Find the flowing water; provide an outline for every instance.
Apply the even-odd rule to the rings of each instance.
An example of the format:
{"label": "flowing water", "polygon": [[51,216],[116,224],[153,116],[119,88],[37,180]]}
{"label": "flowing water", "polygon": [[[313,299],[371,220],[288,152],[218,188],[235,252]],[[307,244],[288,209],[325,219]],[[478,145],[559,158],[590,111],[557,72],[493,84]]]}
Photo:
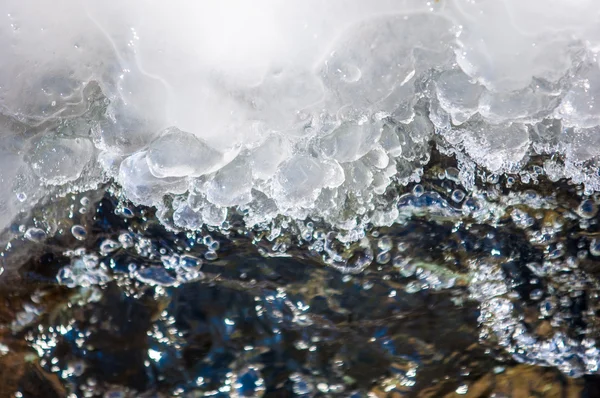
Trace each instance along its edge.
{"label": "flowing water", "polygon": [[280,234],[244,226],[242,214],[232,215],[221,229],[169,232],[157,219],[153,209],[128,203],[116,185],[64,196],[37,208],[30,217],[13,226],[15,236],[3,251],[2,326],[3,369],[2,385],[19,396],[189,396],[378,396],[517,396],[526,392],[540,396],[595,396],[598,392],[598,313],[600,234],[595,196],[584,196],[582,187],[562,181],[550,182],[533,160],[521,175],[488,176],[480,169],[477,187],[468,192],[457,181],[455,159],[435,152],[421,183],[395,189],[400,222],[385,228],[371,227],[359,243],[343,243],[317,221],[297,223],[283,220]]}

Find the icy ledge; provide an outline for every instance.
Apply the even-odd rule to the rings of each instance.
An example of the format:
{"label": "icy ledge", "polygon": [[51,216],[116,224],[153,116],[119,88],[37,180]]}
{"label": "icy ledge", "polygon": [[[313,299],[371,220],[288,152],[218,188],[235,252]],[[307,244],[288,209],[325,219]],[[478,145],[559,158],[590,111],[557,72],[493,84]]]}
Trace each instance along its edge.
{"label": "icy ledge", "polygon": [[66,0],[48,5],[40,0],[37,7],[10,0],[0,5],[0,47],[4,55],[0,63],[0,175],[5,187],[0,193],[2,227],[53,189],[66,190],[88,186],[112,176],[132,202],[156,207],[179,228],[199,229],[203,224],[220,226],[232,208],[244,215],[247,225],[266,224],[278,216],[293,219],[317,218],[344,230],[360,229],[362,224],[388,225],[396,221],[395,201],[384,194],[391,185],[419,180],[422,166],[428,162],[432,141],[459,158],[460,170],[457,177],[467,189],[473,186],[476,164],[495,174],[518,171],[532,153],[557,155],[543,166],[550,179],[568,178],[585,185],[589,192],[600,190],[598,160],[600,153],[600,115],[599,12],[592,1],[460,1],[331,1],[324,5],[317,1],[277,2],[210,1],[195,5],[182,1],[98,5]]}

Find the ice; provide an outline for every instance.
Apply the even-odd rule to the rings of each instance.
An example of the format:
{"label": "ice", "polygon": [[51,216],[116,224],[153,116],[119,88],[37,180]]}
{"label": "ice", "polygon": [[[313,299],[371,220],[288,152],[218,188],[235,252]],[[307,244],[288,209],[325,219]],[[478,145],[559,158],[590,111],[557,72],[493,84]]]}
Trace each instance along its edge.
{"label": "ice", "polygon": [[235,160],[219,170],[210,181],[206,183],[206,195],[209,202],[218,206],[225,207],[247,204],[251,199],[252,175],[247,158],[239,156]]}
{"label": "ice", "polygon": [[[431,51],[444,51],[444,36],[450,35],[450,26],[447,20],[434,14],[423,15],[401,15],[378,18],[360,24],[341,40],[324,63],[323,76],[325,83],[342,104],[357,107],[392,112],[401,104],[403,99],[408,99],[414,96],[414,89],[410,83],[411,79],[420,60],[414,52],[422,48]],[[393,93],[394,97],[390,103],[382,102]],[[428,25],[430,29],[419,29],[418,27]],[[426,65],[430,57],[424,59]]]}
{"label": "ice", "polygon": [[259,146],[251,150],[249,157],[250,166],[254,178],[258,179],[267,180],[275,174],[279,165],[290,156],[291,152],[289,141],[279,134],[271,134]]}
{"label": "ice", "polygon": [[346,122],[342,124],[331,133],[320,140],[319,147],[325,156],[336,160],[342,163],[352,162],[358,160],[372,150],[378,142],[382,132],[382,123],[377,123],[373,124],[366,120],[361,120],[358,122]]}
{"label": "ice", "polygon": [[584,66],[577,76],[570,89],[564,97],[558,110],[557,113],[567,125],[582,127],[591,127],[600,124],[600,66],[596,60],[590,64]]}
{"label": "ice", "polygon": [[112,103],[108,109],[107,116],[108,116],[93,126],[92,133],[93,138],[97,147],[111,154],[122,155],[130,154],[143,148],[151,142],[158,132],[148,121],[135,114],[128,114],[126,109],[121,108],[116,104]]}
{"label": "ice", "polygon": [[83,170],[91,159],[94,151],[94,147],[90,141],[82,138],[64,138],[57,136],[47,135],[43,135],[40,139],[33,142],[33,147],[29,155],[28,161],[34,173],[43,181],[48,184],[55,185],[61,185],[79,178]]}
{"label": "ice", "polygon": [[395,222],[393,186],[418,181],[435,145],[458,158],[459,169],[456,178],[467,190],[473,187],[477,166],[493,173],[518,172],[533,154],[558,155],[544,166],[555,180],[566,178],[585,184],[586,193],[600,190],[598,139],[600,80],[600,12],[591,0],[561,1],[372,0],[291,1],[259,0],[251,4],[240,0],[176,1],[86,2],[63,0],[53,3],[6,0],[0,6],[0,166],[0,176],[8,190],[0,194],[0,226],[6,227],[18,212],[30,209],[52,187],[63,192],[112,178],[132,202],[157,207],[166,224],[189,229],[220,225],[239,211],[249,225],[268,223],[281,216],[290,219],[317,218],[339,229],[357,229],[347,236],[360,237],[364,224]]}
{"label": "ice", "polygon": [[176,128],[172,127],[167,129],[156,139],[149,146],[146,158],[150,172],[156,177],[160,178],[171,177],[196,177],[213,172],[221,168],[225,160],[222,154],[218,151],[211,147],[203,140],[190,133],[184,132]]}
{"label": "ice", "polygon": [[164,195],[170,193],[182,193],[187,190],[187,186],[184,180],[180,178],[165,178],[161,179],[154,176],[151,172],[148,163],[145,151],[141,151],[130,156],[121,163],[119,171],[118,180],[129,197],[136,202],[141,204],[152,205],[160,202]]}
{"label": "ice", "polygon": [[281,165],[275,178],[280,192],[278,199],[291,203],[295,201],[301,201],[304,199],[310,199],[314,200],[318,194],[318,190],[325,187],[326,181],[325,179],[326,173],[322,163],[317,158],[306,155],[296,155]]}
{"label": "ice", "polygon": [[530,146],[529,132],[525,125],[518,123],[495,125],[486,124],[480,120],[474,121],[460,128],[443,133],[448,141],[460,148],[476,162],[493,172],[502,173],[518,170],[520,164],[524,161]]}
{"label": "ice", "polygon": [[442,72],[436,81],[438,97],[441,107],[452,116],[453,123],[459,125],[466,121],[478,111],[479,105],[479,100],[484,90],[482,86],[472,82],[469,77],[461,70],[453,70]]}

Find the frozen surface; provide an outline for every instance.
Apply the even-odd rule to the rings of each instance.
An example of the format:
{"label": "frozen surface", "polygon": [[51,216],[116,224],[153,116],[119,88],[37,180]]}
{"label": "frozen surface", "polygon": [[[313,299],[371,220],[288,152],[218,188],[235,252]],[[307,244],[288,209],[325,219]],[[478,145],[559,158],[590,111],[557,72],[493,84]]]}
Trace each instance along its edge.
{"label": "frozen surface", "polygon": [[588,192],[599,190],[600,66],[596,55],[600,48],[600,11],[591,0],[537,0],[341,1],[177,1],[84,2],[69,0],[51,2],[6,0],[0,6],[0,124],[1,178],[5,188],[0,192],[1,226],[6,226],[17,212],[26,210],[51,189],[75,189],[112,177],[135,203],[156,206],[179,227],[192,229],[224,222],[229,208],[237,207],[249,224],[267,223],[277,216],[322,218],[331,225],[352,231],[369,222],[381,225],[394,223],[395,212],[382,196],[390,185],[418,181],[422,166],[428,162],[431,141],[459,156],[464,167],[458,175],[468,187],[474,163],[495,174],[518,171],[532,153],[558,155],[544,166],[555,179],[564,177],[584,183]]}

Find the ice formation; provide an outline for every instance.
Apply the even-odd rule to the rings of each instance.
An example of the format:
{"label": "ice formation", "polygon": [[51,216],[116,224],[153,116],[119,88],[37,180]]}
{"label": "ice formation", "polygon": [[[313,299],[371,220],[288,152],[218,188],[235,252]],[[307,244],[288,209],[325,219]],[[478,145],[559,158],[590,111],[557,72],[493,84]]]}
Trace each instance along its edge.
{"label": "ice formation", "polygon": [[1,163],[0,223],[3,227],[52,189],[73,189],[112,177],[134,203],[156,206],[179,227],[194,229],[204,225],[221,225],[231,208],[238,208],[250,225],[268,222],[279,215],[294,219],[319,218],[341,229],[352,230],[367,222],[383,225],[395,222],[394,204],[382,196],[390,185],[419,180],[421,167],[428,162],[432,142],[460,158],[463,186],[471,187],[473,165],[484,167],[493,175],[518,170],[532,153],[557,155],[545,164],[547,175],[583,183],[589,192],[600,190],[598,167],[600,132],[600,11],[591,0],[424,0],[244,1],[240,0],[92,2],[61,0],[50,3],[7,0],[0,5],[0,71]]}

